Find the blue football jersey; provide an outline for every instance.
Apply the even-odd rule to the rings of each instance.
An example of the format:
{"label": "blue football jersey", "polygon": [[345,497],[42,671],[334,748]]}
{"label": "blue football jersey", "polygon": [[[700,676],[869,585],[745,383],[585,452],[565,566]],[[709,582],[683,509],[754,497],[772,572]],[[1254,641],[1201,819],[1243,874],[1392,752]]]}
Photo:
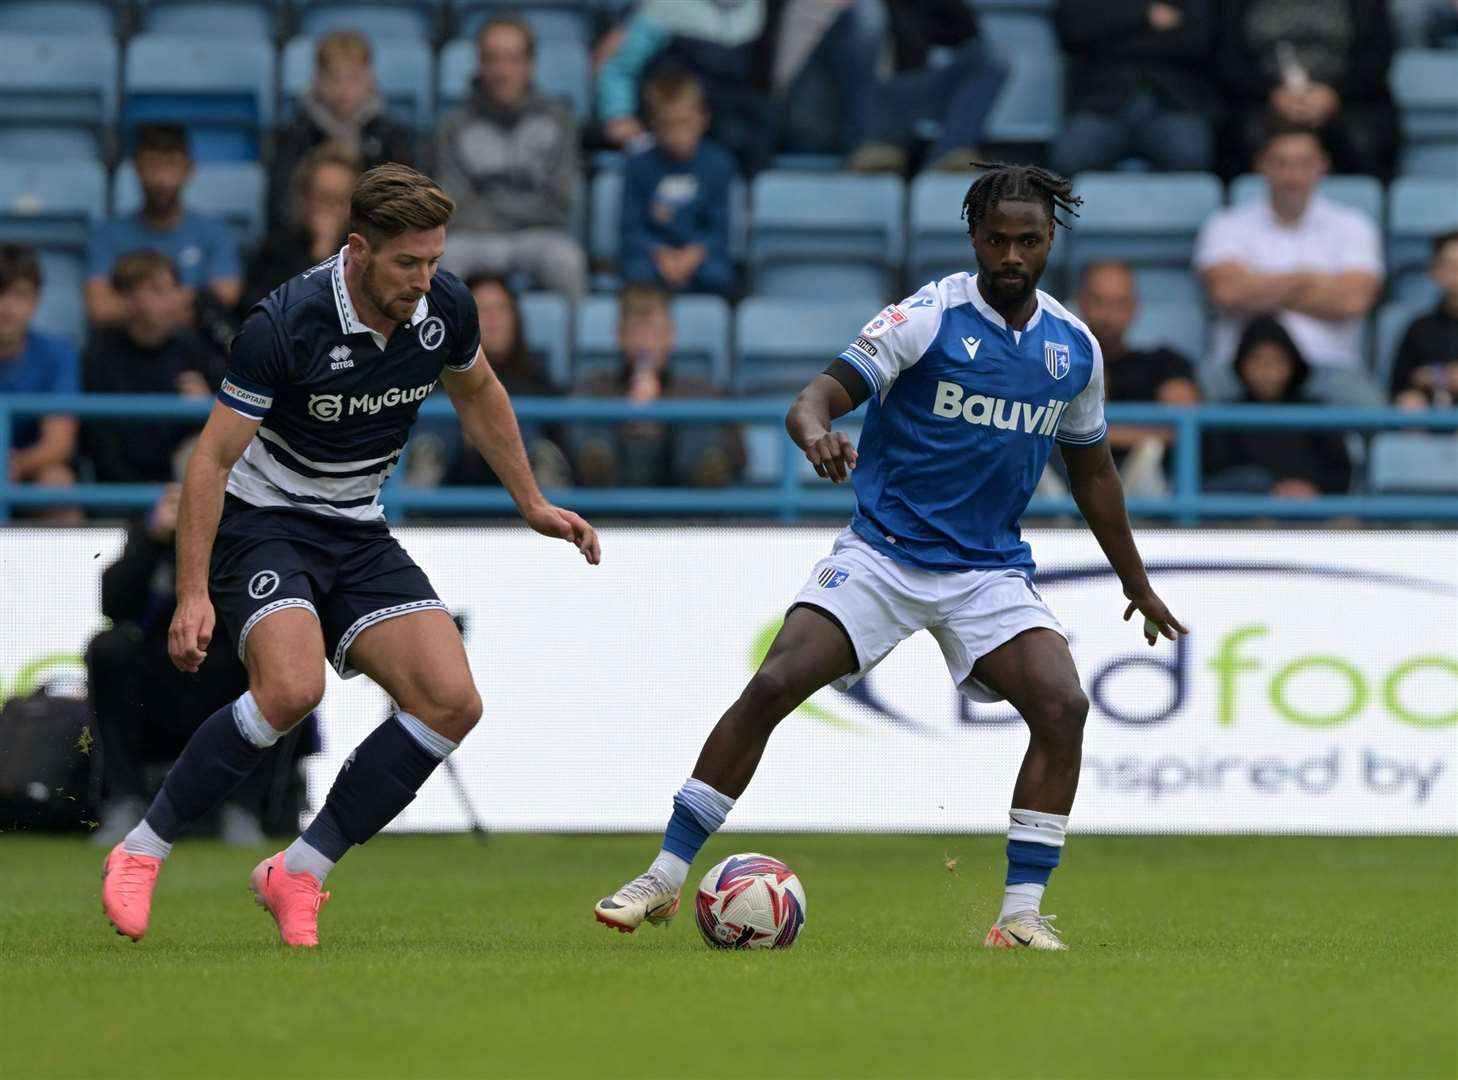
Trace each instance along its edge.
{"label": "blue football jersey", "polygon": [[858,502],[851,527],[868,543],[891,558],[925,570],[952,571],[980,568],[1034,569],[1030,549],[1020,536],[1019,520],[1042,475],[1054,441],[1085,447],[1105,439],[1103,364],[1100,348],[1089,329],[1048,294],[1037,291],[1037,309],[1023,330],[1014,332],[978,293],[975,276],[963,272],[929,283],[908,299],[884,308],[839,356],[858,371],[871,391],[852,481]]}
{"label": "blue football jersey", "polygon": [[360,321],[344,284],[346,250],[284,283],[252,309],[234,343],[218,400],[243,415],[263,422],[228,477],[227,492],[255,506],[297,508],[337,519],[373,522],[384,514],[378,498],[382,485],[397,464],[420,406],[445,369],[461,373],[475,364],[479,349],[479,324],[474,300],[457,277],[439,270],[409,319],[387,339]]}

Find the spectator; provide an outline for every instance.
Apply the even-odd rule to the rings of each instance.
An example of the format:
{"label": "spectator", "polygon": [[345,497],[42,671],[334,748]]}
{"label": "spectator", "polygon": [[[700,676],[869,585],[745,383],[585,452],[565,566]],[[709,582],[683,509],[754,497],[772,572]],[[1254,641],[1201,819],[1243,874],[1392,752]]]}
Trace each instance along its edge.
{"label": "spectator", "polygon": [[[888,41],[890,77],[877,82],[871,90],[864,141],[850,156],[846,166],[855,170],[906,172],[907,146],[922,123],[939,124],[939,134],[925,156],[929,170],[967,171],[982,138],[983,126],[1009,71],[1006,62],[979,36],[976,16],[964,0],[883,0],[887,27],[881,36]],[[946,64],[930,64],[930,50],[937,46],[952,50]]]}
{"label": "spectator", "polygon": [[1227,173],[1238,172],[1261,142],[1266,117],[1272,114],[1287,123],[1316,129],[1331,149],[1337,172],[1370,174],[1389,179],[1397,153],[1399,125],[1388,87],[1388,71],[1395,47],[1386,0],[1229,0],[1221,17],[1223,40],[1219,48],[1224,94],[1233,111]]}
{"label": "spectator", "polygon": [[[1281,498],[1310,498],[1321,494],[1342,494],[1350,487],[1351,465],[1340,433],[1325,431],[1224,429],[1207,434],[1202,450],[1206,489],[1213,491],[1268,494]],[[1283,325],[1271,316],[1259,316],[1246,327],[1239,344],[1234,365],[1244,403],[1288,404],[1312,401],[1305,384],[1311,370]]]}
{"label": "spectator", "polygon": [[[77,351],[67,340],[31,330],[30,324],[37,310],[43,282],[39,263],[31,249],[13,245],[0,245],[0,394],[69,394],[81,391]],[[41,486],[72,487],[76,479],[70,464],[76,444],[77,422],[73,416],[59,413],[14,420],[8,458],[8,478],[11,483],[33,483]],[[78,511],[67,509],[43,514],[50,521],[79,521]]]}
{"label": "spectator", "polygon": [[[1276,122],[1255,164],[1267,183],[1267,197],[1219,210],[1203,224],[1193,261],[1217,314],[1212,339],[1211,358],[1223,363],[1231,357],[1242,322],[1254,314],[1276,314],[1310,363],[1323,372],[1318,381],[1336,399],[1338,386],[1357,387],[1365,382],[1361,373],[1363,318],[1370,312],[1381,289],[1383,270],[1380,238],[1376,225],[1360,212],[1332,202],[1315,190],[1329,163],[1315,132]],[[1362,387],[1358,399],[1369,400],[1372,390]]]}
{"label": "spectator", "polygon": [[1068,88],[1068,118],[1052,149],[1054,167],[1064,175],[1109,168],[1127,156],[1142,158],[1159,171],[1205,171],[1215,164],[1211,116],[1218,102],[1209,65],[1216,31],[1215,0],[1106,0],[1100,4],[1079,0],[1060,0],[1057,12],[1058,33],[1071,66]]}
{"label": "spectator", "polygon": [[[1097,262],[1085,269],[1078,297],[1079,312],[1100,345],[1104,361],[1105,392],[1108,402],[1154,402],[1171,405],[1195,405],[1200,400],[1189,359],[1164,345],[1148,351],[1131,348],[1124,336],[1135,320],[1138,304],[1134,275],[1120,262]],[[1170,429],[1114,424],[1109,427],[1108,438],[1128,488],[1132,486],[1142,494],[1160,494],[1164,488],[1161,464],[1175,433]]]}
{"label": "spectator", "polygon": [[359,160],[346,144],[329,142],[315,147],[298,163],[291,185],[293,196],[287,224],[273,227],[250,262],[240,315],[282,283],[339,252],[347,238],[351,192],[360,174]]}
{"label": "spectator", "polygon": [[[180,486],[171,483],[145,519],[130,526],[122,555],[101,574],[101,609],[112,625],[92,639],[86,651],[88,689],[102,744],[103,790],[100,826],[92,836],[92,843],[109,848],[142,818],[156,787],[149,780],[149,766],[160,766],[176,758],[201,717],[243,694],[249,678],[233,649],[218,641],[195,674],[182,673],[170,662],[166,637],[174,605],[176,571],[174,549]],[[293,766],[305,737],[303,725],[269,749],[261,765],[221,809],[219,821],[223,841],[248,845],[262,842],[265,817],[275,832],[297,828],[298,784]]]}
{"label": "spectator", "polygon": [[[548,374],[545,358],[526,344],[520,307],[516,296],[500,276],[477,272],[464,281],[476,300],[482,347],[493,371],[512,398],[559,396],[560,391]],[[556,426],[522,420],[522,438],[537,484],[543,488],[571,486],[571,468],[562,446],[565,441]],[[501,485],[480,454],[465,445],[446,471],[444,483],[454,485]]]}
{"label": "spectator", "polygon": [[478,36],[479,69],[468,104],[444,118],[438,142],[439,178],[457,205],[444,263],[460,274],[481,266],[497,273],[525,272],[542,285],[576,300],[586,289],[585,252],[568,232],[579,180],[578,127],[566,103],[541,96],[533,87],[535,39],[529,24],[518,16],[502,16],[485,23]]}
{"label": "spectator", "polygon": [[413,132],[385,116],[385,106],[376,89],[372,65],[372,48],[368,38],[356,30],[343,30],[325,34],[317,43],[314,80],[311,89],[297,99],[294,119],[279,132],[270,182],[270,220],[279,225],[292,225],[297,193],[294,184],[299,167],[310,153],[326,142],[342,146],[359,164],[361,171],[392,161],[414,166],[415,161]]}
{"label": "spectator", "polygon": [[[111,286],[123,300],[124,318],[119,326],[96,331],[83,358],[83,380],[87,393],[176,393],[186,398],[207,399],[216,390],[220,375],[214,352],[186,326],[184,295],[171,262],[163,252],[145,251],[122,255],[113,269]],[[162,482],[172,479],[172,458],[180,444],[198,430],[202,423],[138,423],[91,422],[83,430],[84,443],[99,482]]]}
{"label": "spectator", "polygon": [[1433,312],[1419,317],[1409,326],[1401,342],[1391,374],[1390,391],[1395,404],[1405,408],[1452,407],[1458,400],[1458,229],[1444,233],[1435,239],[1431,272],[1441,288],[1441,301]]}
{"label": "spectator", "polygon": [[625,282],[655,285],[672,291],[709,292],[727,296],[733,292],[734,276],[729,253],[730,184],[735,168],[732,156],[716,144],[702,140],[709,123],[701,88],[693,77],[682,73],[666,73],[651,80],[643,90],[656,144],[629,158],[624,173],[620,267]]}
{"label": "spectator", "polygon": [[[738,430],[729,426],[666,425],[649,421],[633,421],[617,427],[582,425],[568,433],[579,482],[589,486],[655,486],[681,483],[709,487],[729,484],[743,471],[744,453]],[[675,329],[668,293],[651,287],[635,285],[622,289],[617,333],[623,361],[618,369],[582,380],[574,391],[581,396],[621,397],[633,402],[646,403],[665,398],[717,396],[716,388],[707,379],[674,373],[670,362],[675,344]]]}
{"label": "spectator", "polygon": [[190,312],[196,300],[211,301],[230,312],[238,303],[242,288],[237,248],[231,229],[221,220],[185,209],[180,196],[193,170],[185,129],[176,125],[143,125],[136,130],[133,161],[143,194],[143,206],[135,213],[105,222],[94,231],[88,251],[87,311],[91,322],[100,325],[114,324],[126,317],[126,305],[110,283],[115,264],[124,253],[141,250],[158,250],[169,256],[184,290],[184,309]]}

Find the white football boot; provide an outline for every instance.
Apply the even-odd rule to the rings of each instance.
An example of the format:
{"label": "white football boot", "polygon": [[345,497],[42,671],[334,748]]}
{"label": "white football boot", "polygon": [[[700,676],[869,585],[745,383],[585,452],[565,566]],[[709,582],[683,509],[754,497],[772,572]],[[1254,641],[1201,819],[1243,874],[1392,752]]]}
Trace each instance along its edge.
{"label": "white football boot", "polygon": [[624,933],[633,933],[645,920],[656,926],[666,926],[678,911],[680,903],[680,890],[651,869],[623,886],[611,896],[601,899],[594,908],[594,915],[597,920]]}
{"label": "white football boot", "polygon": [[1027,948],[1051,951],[1066,951],[1070,947],[1062,941],[1052,924],[1056,916],[1044,916],[1033,910],[1012,913],[998,920],[989,930],[983,942],[984,948],[1005,949]]}

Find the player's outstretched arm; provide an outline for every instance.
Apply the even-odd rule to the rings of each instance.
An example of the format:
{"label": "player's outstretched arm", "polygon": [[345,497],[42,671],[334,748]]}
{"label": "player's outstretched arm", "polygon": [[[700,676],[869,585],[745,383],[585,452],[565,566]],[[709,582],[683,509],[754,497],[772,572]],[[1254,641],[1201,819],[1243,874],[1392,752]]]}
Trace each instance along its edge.
{"label": "player's outstretched arm", "polygon": [[492,370],[483,353],[478,350],[476,362],[464,372],[442,371],[442,381],[469,441],[478,449],[511,496],[526,523],[538,533],[572,542],[591,565],[600,562],[600,546],[594,528],[576,513],[550,504],[542,494],[533,477],[508,394]]}
{"label": "player's outstretched arm", "polygon": [[208,566],[222,510],[228,473],[255,434],[260,421],[243,415],[217,401],[189,459],[184,477],[178,514],[176,607],[169,631],[169,654],[175,666],[184,671],[196,672],[206,656],[214,626],[214,614],[208,591]]}
{"label": "player's outstretched arm", "polygon": [[1129,603],[1124,615],[1126,622],[1137,609],[1145,618],[1144,633],[1149,644],[1153,645],[1160,634],[1171,640],[1188,631],[1172,614],[1153,590],[1134,542],[1126,510],[1123,489],[1106,439],[1091,446],[1061,445],[1073,496],[1086,521],[1120,580]]}
{"label": "player's outstretched arm", "polygon": [[857,462],[857,450],[846,433],[831,431],[832,420],[855,410],[870,394],[861,377],[842,360],[836,360],[826,372],[819,375],[800,392],[786,416],[786,429],[793,440],[803,450],[819,476],[830,478],[835,484],[847,481]]}

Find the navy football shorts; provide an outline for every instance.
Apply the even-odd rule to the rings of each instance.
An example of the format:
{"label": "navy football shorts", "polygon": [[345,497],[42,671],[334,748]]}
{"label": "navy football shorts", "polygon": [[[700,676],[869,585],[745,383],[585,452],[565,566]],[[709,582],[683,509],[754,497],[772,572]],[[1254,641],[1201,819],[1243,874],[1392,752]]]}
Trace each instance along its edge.
{"label": "navy football shorts", "polygon": [[209,588],[219,623],[235,644],[241,661],[249,632],[267,615],[288,608],[304,608],[314,613],[321,626],[328,658],[340,675],[347,678],[360,673],[348,666],[348,649],[363,629],[397,616],[428,609],[446,610],[426,576],[391,535],[385,523],[338,522],[299,510],[255,507],[228,494],[212,553]]}

